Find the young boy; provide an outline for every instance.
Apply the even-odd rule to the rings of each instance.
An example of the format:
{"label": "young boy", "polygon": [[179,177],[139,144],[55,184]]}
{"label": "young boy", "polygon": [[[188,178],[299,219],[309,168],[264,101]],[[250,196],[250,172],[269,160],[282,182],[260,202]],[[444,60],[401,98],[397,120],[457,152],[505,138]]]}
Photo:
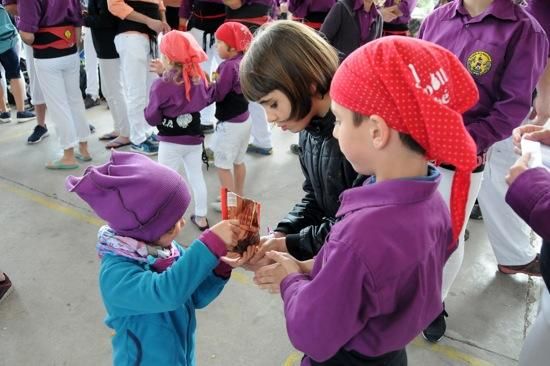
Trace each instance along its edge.
{"label": "young boy", "polygon": [[242,196],[244,192],[244,186],[246,171],[244,159],[251,131],[250,114],[248,110],[248,102],[242,94],[239,76],[239,66],[245,52],[248,48],[253,38],[252,34],[244,24],[233,22],[226,22],[219,27],[215,34],[217,42],[217,50],[220,57],[223,61],[218,68],[216,81],[211,84],[209,92],[212,102],[216,102],[216,117],[219,121],[214,136],[215,142],[213,148],[217,170],[221,186]]}
{"label": "young boy", "polygon": [[107,224],[98,231],[97,251],[101,261],[99,280],[100,290],[107,313],[106,324],[116,332],[112,339],[113,353],[113,365],[171,365],[192,366],[196,364],[194,343],[196,324],[195,309],[205,307],[217,297],[229,279],[231,267],[219,261],[236,243],[240,230],[237,220],[221,222],[205,232],[185,249],[174,240],[185,225],[184,214],[191,200],[190,194],[182,177],[175,171],[139,154],[113,151],[110,161],[100,166],[88,168],[82,177],[69,176],[66,181],[66,188],[80,196]]}
{"label": "young boy", "polygon": [[[303,263],[276,252],[269,252],[267,256],[281,264],[276,272],[285,306],[286,324],[291,343],[306,355],[301,365],[407,365],[405,348],[443,308],[440,300],[443,265],[455,246],[456,240],[463,224],[470,169],[476,164],[475,144],[463,126],[461,114],[476,102],[478,93],[472,78],[451,53],[430,43],[406,37],[388,37],[372,42],[351,54],[336,72],[331,85],[332,108],[336,118],[334,133],[343,153],[359,174],[372,175],[363,186],[346,190],[342,195],[337,220],[326,242],[315,259]],[[453,162],[459,170],[454,183],[451,215],[437,188],[440,178],[439,172],[427,163],[431,160]],[[255,274],[261,278],[268,270],[265,266]]]}

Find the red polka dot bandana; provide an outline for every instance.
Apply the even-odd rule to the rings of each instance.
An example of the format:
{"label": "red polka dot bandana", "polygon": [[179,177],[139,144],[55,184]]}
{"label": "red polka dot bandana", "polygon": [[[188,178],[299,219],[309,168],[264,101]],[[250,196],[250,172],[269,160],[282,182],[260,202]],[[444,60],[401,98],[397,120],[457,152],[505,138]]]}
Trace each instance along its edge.
{"label": "red polka dot bandana", "polygon": [[456,166],[451,193],[451,215],[453,227],[453,242],[450,246],[456,246],[456,241],[463,225],[465,216],[465,210],[470,182],[470,174],[476,166],[476,146],[463,124],[462,114],[474,105],[479,97],[475,83],[467,71],[453,54],[445,49],[432,43],[408,37],[390,36],[371,42],[355,51],[345,60],[336,73],[331,84],[330,95],[334,101],[352,111],[368,116],[376,114],[383,118],[389,126],[398,131],[412,136],[426,151],[427,159]]}
{"label": "red polka dot bandana", "polygon": [[253,36],[249,29],[244,25],[240,23],[236,22],[225,22],[216,30],[215,35],[216,39],[220,40],[227,44],[230,47],[234,49],[238,52],[243,52],[247,50],[252,42]]}

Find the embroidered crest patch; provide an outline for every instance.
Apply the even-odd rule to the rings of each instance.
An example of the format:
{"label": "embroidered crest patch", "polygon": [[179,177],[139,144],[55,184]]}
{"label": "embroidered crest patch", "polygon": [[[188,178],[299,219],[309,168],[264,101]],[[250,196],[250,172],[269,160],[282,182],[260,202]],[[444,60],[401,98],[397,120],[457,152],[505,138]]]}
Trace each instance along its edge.
{"label": "embroidered crest patch", "polygon": [[492,64],[492,57],[487,52],[483,51],[475,51],[468,57],[467,62],[467,66],[468,70],[472,75],[477,76],[481,76],[485,74],[490,71]]}

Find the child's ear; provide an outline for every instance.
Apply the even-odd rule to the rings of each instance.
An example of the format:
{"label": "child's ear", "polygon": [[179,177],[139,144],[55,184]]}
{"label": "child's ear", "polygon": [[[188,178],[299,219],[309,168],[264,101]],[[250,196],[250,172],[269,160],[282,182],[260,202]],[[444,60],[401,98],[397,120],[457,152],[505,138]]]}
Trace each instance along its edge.
{"label": "child's ear", "polygon": [[383,118],[377,115],[370,115],[370,136],[372,141],[373,147],[379,150],[383,149],[388,143],[390,138],[391,132],[391,128],[387,124]]}

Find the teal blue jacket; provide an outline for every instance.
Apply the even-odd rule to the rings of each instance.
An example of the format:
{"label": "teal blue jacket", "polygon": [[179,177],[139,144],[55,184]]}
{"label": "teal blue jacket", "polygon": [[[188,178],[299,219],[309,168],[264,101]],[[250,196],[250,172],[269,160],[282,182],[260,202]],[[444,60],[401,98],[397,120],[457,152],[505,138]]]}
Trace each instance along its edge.
{"label": "teal blue jacket", "polygon": [[17,39],[17,31],[4,7],[0,4],[0,55],[16,45]]}
{"label": "teal blue jacket", "polygon": [[99,278],[101,295],[108,314],[105,323],[116,332],[112,340],[114,365],[195,366],[195,335],[196,323],[195,310],[205,307],[219,295],[228,280],[215,275],[213,271],[220,261],[201,241],[195,240],[188,249],[177,246],[182,254],[164,273],[157,273],[147,269],[144,264],[125,257],[106,254],[102,259]]}

